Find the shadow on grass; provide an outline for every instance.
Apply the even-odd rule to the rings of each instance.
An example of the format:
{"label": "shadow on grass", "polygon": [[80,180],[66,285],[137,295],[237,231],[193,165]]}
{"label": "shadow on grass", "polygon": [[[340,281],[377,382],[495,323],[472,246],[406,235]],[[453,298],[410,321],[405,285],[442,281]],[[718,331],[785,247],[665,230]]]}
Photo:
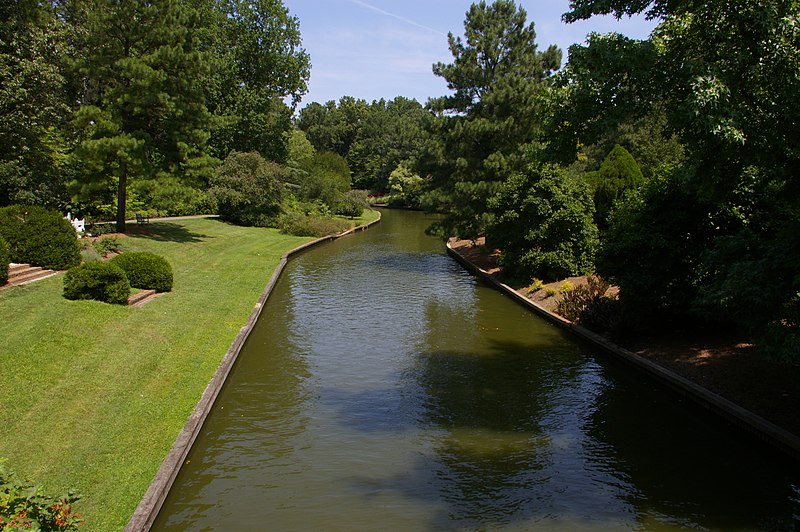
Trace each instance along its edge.
{"label": "shadow on grass", "polygon": [[165,242],[192,243],[201,242],[213,237],[209,235],[199,233],[191,231],[180,225],[172,223],[153,222],[149,224],[130,226],[127,231],[127,235],[140,237]]}

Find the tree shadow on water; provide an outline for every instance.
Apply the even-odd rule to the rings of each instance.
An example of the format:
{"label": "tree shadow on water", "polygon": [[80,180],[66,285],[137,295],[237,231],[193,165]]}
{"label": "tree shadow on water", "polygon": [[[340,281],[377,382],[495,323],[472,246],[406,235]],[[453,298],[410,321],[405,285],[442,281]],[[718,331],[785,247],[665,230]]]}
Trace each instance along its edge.
{"label": "tree shadow on water", "polygon": [[144,225],[138,225],[130,227],[128,231],[128,235],[164,242],[189,243],[198,243],[214,237],[208,235],[191,231],[181,225],[173,223],[157,222]]}

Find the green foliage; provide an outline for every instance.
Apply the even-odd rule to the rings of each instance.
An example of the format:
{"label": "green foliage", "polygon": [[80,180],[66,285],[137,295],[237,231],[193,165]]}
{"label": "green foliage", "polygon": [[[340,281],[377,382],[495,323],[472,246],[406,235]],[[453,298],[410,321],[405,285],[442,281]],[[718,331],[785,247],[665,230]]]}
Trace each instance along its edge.
{"label": "green foliage", "polygon": [[[209,74],[210,64],[202,50],[195,31],[198,20],[174,0],[108,3],[102,0],[86,0],[81,30],[78,34],[76,67],[84,85],[93,88],[75,99],[81,103],[74,116],[73,125],[81,138],[74,156],[79,175],[73,187],[77,194],[86,194],[95,186],[115,180],[117,191],[117,228],[124,233],[126,214],[126,198],[129,181],[154,178],[163,172],[188,179],[207,174],[212,161],[206,150],[213,117],[206,107],[200,79]],[[119,36],[109,40],[109,35]]]}
{"label": "green foliage", "polygon": [[587,282],[569,290],[561,290],[562,296],[556,307],[556,312],[565,318],[571,321],[578,321],[585,311],[600,298],[604,297],[610,286],[608,282],[597,276],[591,275],[587,277]]}
{"label": "green foliage", "polygon": [[399,165],[413,166],[419,153],[423,148],[427,140],[426,124],[430,121],[430,114],[415,100],[410,100],[400,96],[390,101],[379,100],[371,104],[354,141],[347,155],[348,164],[352,170],[354,186],[361,188],[380,191],[388,191],[390,175]]}
{"label": "green foliage", "polygon": [[298,212],[291,212],[281,216],[279,223],[279,227],[282,233],[297,236],[306,236],[321,237],[340,233],[349,229],[350,225],[347,221],[329,216],[318,216],[305,214]]}
{"label": "green foliage", "polygon": [[351,181],[349,168],[345,159],[341,156],[332,152],[323,152],[315,155],[309,168],[300,185],[300,196],[307,201],[319,200],[326,204],[330,209],[334,209],[342,197],[350,188]]}
{"label": "green foliage", "polygon": [[626,149],[617,144],[608,155],[598,171],[586,173],[586,178],[594,190],[595,216],[595,222],[600,226],[604,227],[607,223],[607,219],[614,202],[620,199],[626,191],[634,190],[640,186],[644,180],[641,170],[635,160]]}
{"label": "green foliage", "polygon": [[65,22],[57,17],[51,2],[15,1],[3,3],[0,12],[0,110],[0,206],[15,204],[33,204],[58,208],[70,200],[65,185],[67,175],[64,154],[68,147],[67,133],[62,127],[68,112],[64,66],[69,52],[69,37]]}
{"label": "green foliage", "polygon": [[63,294],[66,299],[75,300],[95,300],[115,304],[126,305],[130,292],[130,285],[124,271],[117,266],[106,262],[91,262],[74,267],[67,271],[64,277],[64,289]]}
{"label": "green foliage", "polygon": [[364,190],[350,190],[344,194],[336,206],[335,212],[337,215],[346,216],[350,218],[356,218],[361,216],[364,210],[368,206],[367,197],[368,193]]}
{"label": "green foliage", "polygon": [[70,491],[67,495],[55,499],[50,496],[45,495],[43,488],[24,481],[20,481],[12,471],[8,470],[5,464],[6,459],[0,459],[0,528],[8,531],[33,530],[45,532],[54,531],[77,531],[83,522],[81,515],[75,510],[74,505],[81,497]]}
{"label": "green foliage", "polygon": [[127,212],[142,210],[149,212],[154,216],[183,216],[205,214],[212,212],[211,204],[208,196],[205,191],[180,181],[176,176],[164,176],[151,180],[140,180],[131,184],[131,194],[140,200],[140,206],[134,207],[129,200]]}
{"label": "green foliage", "polygon": [[562,283],[559,288],[559,292],[563,294],[569,293],[569,292],[573,291],[575,287],[574,286],[571,282],[567,280]]}
{"label": "green foliage", "polygon": [[527,289],[527,294],[530,295],[544,288],[544,284],[542,280],[537,278],[533,278],[530,284]]}
{"label": "green foliage", "polygon": [[109,236],[102,238],[100,238],[93,242],[92,246],[95,251],[104,257],[113,252],[118,252],[122,250],[123,245],[119,237],[115,236]]}
{"label": "green foliage", "polygon": [[10,248],[8,244],[4,238],[0,235],[0,286],[4,285],[8,280],[9,269],[10,259]]}
{"label": "green foliage", "polygon": [[275,218],[279,213],[284,194],[283,178],[285,170],[277,164],[264,160],[257,152],[246,153],[232,152],[218,169],[208,193],[217,206],[217,211],[222,219],[238,225],[267,227],[274,223]]}
{"label": "green foliage", "polygon": [[289,134],[288,141],[288,156],[287,165],[292,168],[301,169],[309,168],[312,164],[316,151],[303,131],[294,127]]}
{"label": "green foliage", "polygon": [[81,259],[77,236],[71,224],[58,213],[36,206],[11,206],[0,209],[0,234],[6,241],[10,248],[12,262],[27,263],[49,269],[63,270],[79,264]]}
{"label": "green foliage", "polygon": [[454,94],[431,100],[428,105],[437,115],[430,125],[432,139],[421,156],[417,169],[421,175],[430,175],[429,190],[423,198],[423,207],[447,214],[436,229],[445,234],[473,238],[484,232],[493,218],[486,201],[497,192],[499,184],[515,171],[522,171],[525,165],[524,147],[537,139],[540,121],[540,95],[550,74],[560,66],[561,52],[556,46],[551,46],[544,52],[538,52],[533,24],[526,24],[527,13],[512,1],[503,0],[488,4],[484,1],[472,5],[464,22],[465,39],[450,34],[448,38],[453,64],[434,64],[434,74],[443,77]]}
{"label": "green foliage", "polygon": [[110,262],[124,271],[132,287],[143,289],[151,289],[157,292],[169,292],[173,285],[173,273],[170,265],[164,257],[148,252],[126,252],[112,258]]}
{"label": "green foliage", "polygon": [[673,177],[655,179],[645,185],[640,193],[628,196],[612,214],[610,227],[603,235],[601,247],[596,260],[597,273],[620,287],[620,296],[629,315],[643,321],[677,316],[688,312],[697,293],[703,251],[709,246],[716,231],[710,218],[714,205],[701,201],[684,187],[678,175]]}
{"label": "green foliage", "polygon": [[780,308],[777,319],[768,324],[766,330],[759,343],[760,351],[776,359],[794,363],[800,362],[800,292],[794,294],[790,301]]}
{"label": "green foliage", "polygon": [[[653,95],[653,86],[665,82],[658,76],[662,74],[657,67],[658,51],[654,42],[631,39],[619,34],[599,34],[593,33],[588,36],[586,45],[574,45],[570,47],[570,61],[556,77],[556,87],[548,93],[546,99],[548,110],[545,128],[548,145],[544,155],[547,159],[567,164],[574,162],[581,146],[591,146],[616,132],[626,124],[639,125],[654,113],[663,112],[657,95]],[[607,147],[601,157],[605,156],[613,145]]]}
{"label": "green foliage", "polygon": [[310,104],[300,111],[296,124],[304,133],[317,152],[333,152],[343,157],[347,156],[357,136],[368,109],[367,101],[347,96],[340,98],[338,105],[335,101],[329,101],[323,105],[316,102]]}
{"label": "green foliage", "polygon": [[392,195],[393,199],[392,203],[398,203],[401,205],[409,207],[419,207],[424,184],[424,180],[418,175],[403,165],[400,165],[392,171],[388,179],[389,190]]}
{"label": "green foliage", "polygon": [[497,218],[487,232],[487,242],[501,249],[500,263],[509,276],[520,278],[530,278],[534,276],[549,280],[559,279],[584,273],[592,267],[594,254],[598,243],[598,230],[592,221],[593,203],[588,185],[581,179],[556,166],[531,164],[525,173],[516,173],[502,185],[498,194],[489,203]]}

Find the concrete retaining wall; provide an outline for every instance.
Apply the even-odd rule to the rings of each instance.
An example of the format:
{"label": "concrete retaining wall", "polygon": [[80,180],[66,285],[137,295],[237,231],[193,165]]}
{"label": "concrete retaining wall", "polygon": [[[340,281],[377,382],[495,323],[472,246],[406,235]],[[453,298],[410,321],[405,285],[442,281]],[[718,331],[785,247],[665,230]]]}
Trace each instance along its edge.
{"label": "concrete retaining wall", "polygon": [[216,400],[245,342],[261,313],[262,309],[290,258],[306,250],[332,240],[364,230],[380,222],[380,216],[377,220],[342,233],[321,238],[295,248],[284,254],[245,324],[226,353],[213,377],[202,394],[201,398],[159,469],[155,477],[125,528],[125,532],[136,532],[149,530],[162,506],[175,479]]}

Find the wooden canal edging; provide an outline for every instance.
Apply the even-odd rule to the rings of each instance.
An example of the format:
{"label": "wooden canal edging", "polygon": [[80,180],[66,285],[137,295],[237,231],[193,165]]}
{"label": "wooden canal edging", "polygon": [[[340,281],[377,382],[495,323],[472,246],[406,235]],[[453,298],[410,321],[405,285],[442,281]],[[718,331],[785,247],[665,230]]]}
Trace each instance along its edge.
{"label": "wooden canal edging", "polygon": [[283,254],[279,263],[245,324],[226,353],[214,375],[204,391],[198,403],[178,436],[128,523],[125,528],[125,532],[136,532],[149,530],[156,518],[188,454],[216,400],[243,346],[261,313],[262,309],[290,258],[308,249],[353,233],[363,231],[381,221],[379,212],[379,218],[367,224],[353,228],[345,232],[320,238],[302,245]]}
{"label": "wooden canal edging", "polygon": [[446,252],[469,271],[497,289],[511,297],[515,301],[538,314],[552,323],[572,332],[631,365],[699,405],[742,428],[796,460],[800,460],[800,437],[786,430],[721,396],[649,360],[619,346],[601,336],[550,311],[519,293],[511,287],[499,281],[456,251],[448,241]]}

